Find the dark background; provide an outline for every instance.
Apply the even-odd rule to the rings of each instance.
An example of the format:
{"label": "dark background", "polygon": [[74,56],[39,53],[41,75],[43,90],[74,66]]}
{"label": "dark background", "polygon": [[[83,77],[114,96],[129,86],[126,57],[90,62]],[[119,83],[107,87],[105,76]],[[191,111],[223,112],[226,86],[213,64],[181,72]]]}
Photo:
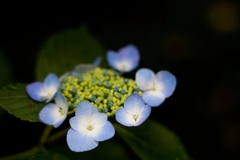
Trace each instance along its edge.
{"label": "dark background", "polygon": [[[175,93],[159,107],[152,110],[151,117],[165,125],[179,136],[186,148],[190,156],[194,159],[228,159],[239,158],[240,148],[240,84],[240,68],[238,55],[240,51],[240,34],[239,30],[240,18],[239,1],[207,1],[173,0],[159,3],[140,3],[132,5],[126,3],[114,5],[110,7],[99,7],[97,10],[83,5],[78,8],[60,8],[37,10],[34,7],[28,10],[12,8],[1,13],[0,36],[0,45],[12,67],[14,73],[15,81],[27,83],[34,81],[34,68],[36,55],[44,40],[54,33],[67,29],[78,27],[83,24],[87,25],[90,33],[97,38],[106,49],[117,50],[121,47],[130,43],[135,44],[141,53],[141,60],[139,68],[143,67],[150,68],[155,72],[162,70],[168,70],[176,76],[178,82]],[[1,155],[5,155],[29,148],[37,142],[33,141],[38,138],[44,125],[39,123],[35,124],[23,122],[9,114],[5,114],[1,119],[1,137],[5,140],[0,145],[5,147]],[[22,134],[30,139],[21,139]],[[6,146],[11,142],[11,148]],[[135,76],[130,74],[127,76]]]}

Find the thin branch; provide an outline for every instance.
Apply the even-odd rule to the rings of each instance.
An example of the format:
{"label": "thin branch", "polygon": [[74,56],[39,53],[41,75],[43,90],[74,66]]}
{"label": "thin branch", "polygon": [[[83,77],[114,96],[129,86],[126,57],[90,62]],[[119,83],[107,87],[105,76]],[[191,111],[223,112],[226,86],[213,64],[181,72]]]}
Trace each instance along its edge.
{"label": "thin branch", "polygon": [[3,157],[0,157],[1,160],[11,160],[24,159],[29,158],[39,152],[42,148],[43,147],[38,146],[36,146],[28,150],[12,155]]}

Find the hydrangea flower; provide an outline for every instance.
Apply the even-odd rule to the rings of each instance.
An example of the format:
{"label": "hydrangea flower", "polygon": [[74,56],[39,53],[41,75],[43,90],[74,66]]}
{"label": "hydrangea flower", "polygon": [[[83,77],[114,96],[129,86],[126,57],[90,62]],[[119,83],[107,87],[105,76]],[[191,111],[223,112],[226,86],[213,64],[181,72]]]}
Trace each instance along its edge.
{"label": "hydrangea flower", "polygon": [[44,123],[49,125],[53,125],[56,128],[60,126],[66,118],[67,116],[68,109],[68,105],[65,99],[65,98],[60,91],[58,91],[55,96],[55,103],[50,103],[48,104],[40,111],[39,116],[40,120]]}
{"label": "hydrangea flower", "polygon": [[72,151],[79,152],[87,151],[93,149],[98,146],[98,142],[106,140],[111,138],[114,136],[115,132],[113,125],[107,120],[107,115],[104,113],[99,113],[97,109],[90,103],[86,101],[82,101],[82,102],[78,104],[75,114],[75,116],[70,119],[71,130],[70,128],[67,134],[67,142],[69,147]]}
{"label": "hydrangea flower", "polygon": [[116,113],[116,121],[125,126],[137,126],[143,123],[149,116],[151,112],[151,108],[149,105],[145,105],[144,101],[143,101],[142,97],[137,94],[134,93],[128,97],[124,103],[124,107],[120,108]]}
{"label": "hydrangea flower", "polygon": [[60,86],[60,82],[58,78],[55,74],[51,73],[50,73],[45,79],[43,83],[41,82],[34,82],[27,85],[26,89],[29,96],[33,99],[40,102],[44,102],[42,101],[48,102],[52,100],[55,94],[59,88]]}
{"label": "hydrangea flower", "polygon": [[140,56],[137,48],[133,45],[130,45],[123,47],[118,50],[118,52],[113,51],[111,50],[107,52],[107,60],[110,66],[115,69],[121,72],[129,72],[136,68],[138,65],[140,58]]}
{"label": "hydrangea flower", "polygon": [[149,69],[145,68],[141,68],[143,69],[139,69],[136,74],[136,83],[139,88],[143,91],[144,91],[142,96],[144,101],[149,105],[153,107],[159,106],[167,97],[171,96],[175,89],[176,85],[176,79],[174,75],[167,71],[160,71],[155,75],[153,71]]}

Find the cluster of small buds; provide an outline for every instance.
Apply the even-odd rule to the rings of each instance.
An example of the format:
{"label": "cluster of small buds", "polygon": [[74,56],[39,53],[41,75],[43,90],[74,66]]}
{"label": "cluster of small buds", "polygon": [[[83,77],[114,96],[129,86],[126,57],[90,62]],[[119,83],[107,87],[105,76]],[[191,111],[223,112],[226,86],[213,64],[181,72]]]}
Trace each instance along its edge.
{"label": "cluster of small buds", "polygon": [[109,116],[114,116],[118,109],[123,106],[125,100],[133,93],[138,93],[141,97],[142,93],[137,86],[135,81],[131,79],[123,78],[125,77],[120,76],[119,72],[117,72],[111,69],[103,69],[98,67],[94,69],[89,71],[80,76],[78,75],[70,75],[63,78],[62,80],[60,89],[67,101],[70,108],[76,108],[79,103],[83,101],[88,101],[96,107],[101,112],[105,113]]}

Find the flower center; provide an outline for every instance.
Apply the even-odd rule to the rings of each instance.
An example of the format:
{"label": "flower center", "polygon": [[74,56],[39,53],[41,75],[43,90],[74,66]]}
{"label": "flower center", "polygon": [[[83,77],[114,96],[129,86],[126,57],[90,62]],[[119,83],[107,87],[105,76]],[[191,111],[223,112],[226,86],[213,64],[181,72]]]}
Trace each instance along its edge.
{"label": "flower center", "polygon": [[121,68],[122,70],[126,70],[128,68],[124,65],[122,65]]}
{"label": "flower center", "polygon": [[133,119],[136,121],[138,119],[139,115],[133,115]]}
{"label": "flower center", "polygon": [[94,126],[90,125],[86,128],[90,131],[92,131],[93,127]]}
{"label": "flower center", "polygon": [[52,94],[48,93],[44,95],[42,95],[40,96],[44,99],[50,99],[52,96]]}
{"label": "flower center", "polygon": [[60,107],[59,106],[59,111],[61,115],[63,115],[67,112],[65,110]]}
{"label": "flower center", "polygon": [[156,87],[154,86],[150,89],[154,91],[156,90]]}
{"label": "flower center", "polygon": [[109,116],[114,116],[118,109],[123,106],[123,104],[128,97],[133,93],[137,93],[141,96],[142,92],[137,86],[135,80],[125,78],[119,75],[119,73],[113,70],[109,69],[103,69],[98,67],[94,69],[86,71],[83,75],[74,75],[68,76],[63,79],[61,83],[61,91],[65,97],[68,103],[69,107],[75,108],[82,101],[88,101],[96,107],[101,112],[105,113]]}

